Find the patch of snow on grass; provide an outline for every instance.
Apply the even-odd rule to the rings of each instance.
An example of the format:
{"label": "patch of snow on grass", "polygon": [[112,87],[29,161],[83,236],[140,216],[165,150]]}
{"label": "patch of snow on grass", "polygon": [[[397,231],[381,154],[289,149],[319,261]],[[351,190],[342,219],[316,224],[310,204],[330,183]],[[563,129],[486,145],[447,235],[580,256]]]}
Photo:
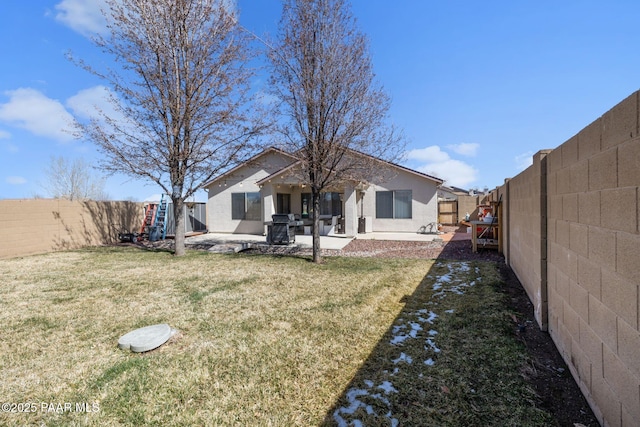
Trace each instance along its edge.
{"label": "patch of snow on grass", "polygon": [[429,351],[430,350],[436,353],[440,353],[441,351],[436,345],[434,341],[431,339],[427,339],[426,342],[425,350]]}
{"label": "patch of snow on grass", "polygon": [[396,359],[394,359],[391,361],[395,364],[397,364],[401,362],[405,362],[409,364],[411,364],[413,360],[412,357],[402,352],[398,358]]}
{"label": "patch of snow on grass", "polygon": [[[433,324],[433,323],[438,316],[437,314],[432,311],[426,309],[422,309],[415,312],[420,315],[418,318],[419,321],[425,323]],[[426,315],[428,314],[427,318],[422,317],[422,315]]]}
{"label": "patch of snow on grass", "polygon": [[392,392],[396,393],[399,391],[398,390],[394,388],[392,384],[388,381],[385,381],[380,385],[376,388],[382,389],[385,393],[386,394],[388,394]]}
{"label": "patch of snow on grass", "polygon": [[407,329],[407,325],[397,325],[392,328],[392,332],[394,335],[390,342],[391,344],[396,345],[400,344],[410,338],[416,338],[419,331],[423,329],[419,323],[413,322],[408,322],[408,326],[412,329],[407,333],[409,334],[399,333]]}
{"label": "patch of snow on grass", "polygon": [[376,387],[373,381],[369,380],[365,380],[364,382],[368,389],[351,388],[346,394],[347,401],[349,402],[349,406],[344,406],[339,408],[334,411],[333,417],[338,426],[342,427],[346,427],[350,425],[357,426],[363,426],[362,421],[358,420],[347,420],[343,415],[347,416],[352,415],[361,408],[369,415],[378,415],[373,408],[373,406],[362,401],[361,397],[367,397],[376,401],[383,403],[389,410],[384,416],[388,418],[392,426],[398,426],[398,420],[392,417],[392,413],[390,409],[390,401],[380,393],[371,393],[371,389],[379,389],[383,391],[385,395],[398,392],[389,381],[384,381]]}
{"label": "patch of snow on grass", "polygon": [[[460,295],[464,294],[464,289],[475,285],[475,281],[468,283],[462,279],[458,279],[456,275],[461,274],[468,273],[472,270],[468,263],[462,263],[455,264],[451,263],[447,265],[450,272],[438,277],[432,287],[435,292],[432,297],[438,297],[441,299],[445,297],[447,292],[454,293]],[[479,275],[479,270],[476,266],[475,272]],[[444,284],[448,284],[447,289],[444,289]],[[480,280],[478,277],[476,280]]]}
{"label": "patch of snow on grass", "polygon": [[[372,380],[364,380],[365,388],[352,388],[345,394],[349,405],[336,409],[333,415],[335,422],[340,426],[363,426],[363,420],[354,419],[356,411],[363,411],[370,415],[386,417],[392,426],[398,426],[399,421],[392,417],[391,404],[387,396],[391,393],[399,393],[390,381],[384,381],[377,387]],[[427,276],[434,281],[432,299],[425,304],[429,307],[436,307],[442,299],[451,294],[462,295],[467,287],[474,286],[479,277],[469,283],[467,281],[472,270],[470,264],[464,263],[447,263],[449,273],[439,276]],[[427,324],[433,325],[439,315],[428,308],[424,308],[414,311],[404,312],[402,317],[397,319],[391,330],[390,344],[394,346],[404,345],[407,340],[419,338],[420,332],[424,330]],[[391,379],[402,372],[399,367],[401,363],[412,364],[414,360],[423,360],[425,366],[435,366],[434,356],[442,351],[436,344],[435,338],[438,333],[437,329],[430,328],[421,338],[425,338],[424,352],[417,347],[405,347],[398,357],[389,361],[396,365],[392,371],[384,370],[384,375]],[[380,410],[381,406],[389,409],[386,414],[379,414],[375,412],[374,407]],[[450,309],[443,312],[451,315],[456,310]],[[418,354],[407,354],[412,350]],[[479,270],[476,266],[475,272],[479,274]],[[418,377],[424,377],[421,372]]]}

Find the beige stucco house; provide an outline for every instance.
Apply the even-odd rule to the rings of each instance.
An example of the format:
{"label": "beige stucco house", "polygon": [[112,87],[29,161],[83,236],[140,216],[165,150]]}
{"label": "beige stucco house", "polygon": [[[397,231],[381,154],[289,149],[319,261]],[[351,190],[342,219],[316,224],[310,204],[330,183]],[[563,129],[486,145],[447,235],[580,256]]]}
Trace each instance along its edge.
{"label": "beige stucco house", "polygon": [[[206,184],[205,189],[208,193],[207,212],[207,227],[210,232],[253,234],[265,234],[267,225],[274,213],[292,213],[305,224],[299,227],[298,233],[310,233],[312,221],[311,190],[291,172],[296,167],[296,159],[284,151],[271,147],[242,164]],[[438,221],[437,191],[443,180],[390,162],[373,159],[381,170],[387,170],[385,179],[377,179],[373,182],[349,182],[322,195],[320,217],[322,221],[320,234],[341,234],[353,236],[360,232],[417,232],[419,228]]]}

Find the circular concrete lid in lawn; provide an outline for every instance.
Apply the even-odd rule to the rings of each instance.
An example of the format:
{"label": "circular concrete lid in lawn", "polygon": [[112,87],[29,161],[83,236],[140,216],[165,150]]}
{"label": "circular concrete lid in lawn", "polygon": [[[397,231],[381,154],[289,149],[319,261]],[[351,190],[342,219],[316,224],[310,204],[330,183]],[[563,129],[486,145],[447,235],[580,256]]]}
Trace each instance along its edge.
{"label": "circular concrete lid in lawn", "polygon": [[119,348],[124,349],[129,349],[134,352],[144,352],[152,350],[164,344],[175,332],[168,324],[159,324],[145,327],[134,330],[122,336],[118,341]]}

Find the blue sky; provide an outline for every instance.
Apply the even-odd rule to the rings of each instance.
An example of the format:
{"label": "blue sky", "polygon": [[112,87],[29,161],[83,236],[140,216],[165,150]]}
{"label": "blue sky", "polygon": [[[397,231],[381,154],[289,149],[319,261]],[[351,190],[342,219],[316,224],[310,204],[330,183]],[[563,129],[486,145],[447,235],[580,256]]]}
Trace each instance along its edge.
{"label": "blue sky", "polygon": [[[557,147],[640,87],[640,32],[636,29],[640,13],[638,0],[601,2],[588,0],[544,1],[504,1],[352,0],[352,8],[360,29],[370,38],[370,50],[378,78],[392,98],[391,120],[403,129],[408,141],[406,166],[441,177],[449,184],[469,188],[493,188],[523,169],[537,150]],[[99,154],[91,143],[74,139],[65,130],[74,115],[99,101],[102,82],[65,59],[67,50],[88,61],[106,61],[85,36],[103,28],[99,12],[101,0],[40,0],[36,1],[3,1],[0,6],[0,163],[0,198],[28,198],[42,194],[43,172],[53,155],[95,161]],[[275,34],[281,6],[279,0],[238,0],[242,24],[258,34]],[[105,190],[113,200],[142,200],[161,191],[157,186],[122,176],[109,177]],[[264,83],[264,79],[256,78],[256,90]]]}

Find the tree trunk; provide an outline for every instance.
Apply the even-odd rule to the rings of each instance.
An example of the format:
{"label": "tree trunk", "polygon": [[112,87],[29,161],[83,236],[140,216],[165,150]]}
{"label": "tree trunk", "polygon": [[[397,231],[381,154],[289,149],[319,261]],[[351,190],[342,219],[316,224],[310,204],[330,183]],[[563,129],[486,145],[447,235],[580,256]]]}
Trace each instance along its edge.
{"label": "tree trunk", "polygon": [[174,216],[175,229],[174,246],[174,256],[181,256],[185,255],[185,237],[184,214],[184,201],[182,197],[172,197]]}
{"label": "tree trunk", "polygon": [[312,189],[313,218],[313,245],[312,243],[313,251],[313,263],[320,263],[322,262],[320,242],[320,229],[319,225],[320,217],[320,193]]}

